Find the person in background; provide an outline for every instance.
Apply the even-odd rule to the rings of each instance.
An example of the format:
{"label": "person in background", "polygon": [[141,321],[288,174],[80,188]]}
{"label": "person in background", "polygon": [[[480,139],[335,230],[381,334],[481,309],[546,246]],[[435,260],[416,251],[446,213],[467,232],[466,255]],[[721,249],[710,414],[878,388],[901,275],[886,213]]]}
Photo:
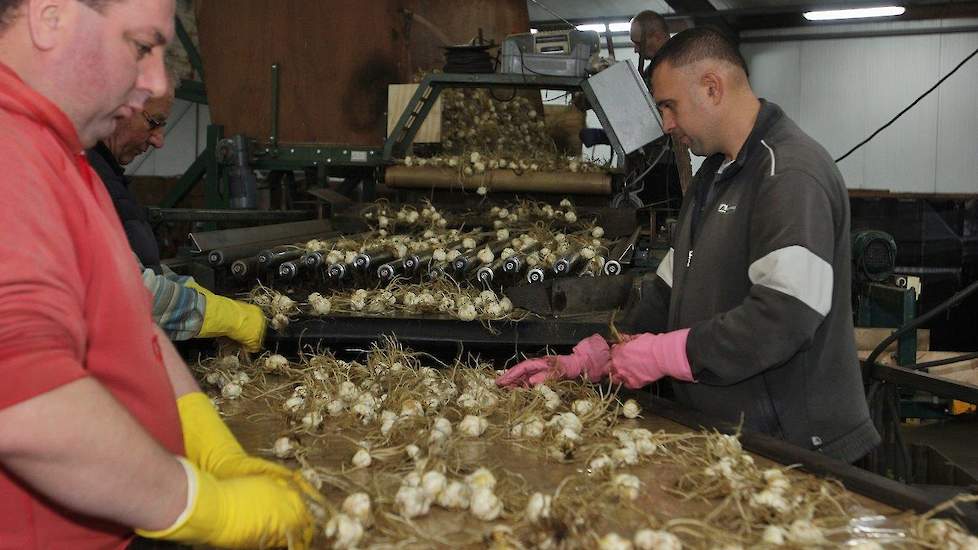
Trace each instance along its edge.
{"label": "person in background", "polygon": [[671,379],[676,401],[734,425],[742,421],[744,430],[764,433],[847,462],[861,458],[881,441],[870,419],[856,350],[850,296],[850,214],[846,185],[830,155],[776,105],[756,97],[748,81],[746,64],[737,49],[718,31],[697,27],[675,35],[656,53],[651,72],[652,89],[667,133],[706,159],[684,200],[668,253],[657,268],[657,278],[639,302],[636,333],[611,346],[598,334],[581,341],[570,355],[532,359],[513,367],[496,381],[503,386],[535,384],[551,378],[609,379],[632,389],[664,379]]}
{"label": "person in background", "polygon": [[0,463],[0,549],[82,548],[124,548],[137,532],[148,538],[232,548],[306,547],[315,529],[310,504],[323,498],[286,467],[246,455],[195,382],[184,362],[150,316],[150,301],[108,193],[87,162],[83,150],[114,131],[119,122],[143,111],[147,99],[167,93],[162,54],[174,31],[174,0],[0,0],[0,219],[5,220],[0,247]]}
{"label": "person in background", "polygon": [[657,12],[650,10],[646,10],[639,13],[631,19],[629,37],[634,46],[635,53],[639,54],[639,70],[647,80],[649,76],[649,69],[654,56],[670,37],[667,21]]}
{"label": "person in background", "polygon": [[179,276],[161,263],[159,247],[145,209],[132,193],[123,167],[151,148],[161,149],[165,142],[165,127],[174,99],[176,77],[169,71],[167,91],[163,96],[149,99],[144,108],[120,119],[114,132],[86,151],[88,161],[106,186],[124,229],[130,245],[140,263],[144,283],[153,297],[152,312],[153,318],[171,340],[177,341],[198,338],[228,337],[240,343],[249,352],[259,351],[266,328],[266,320],[260,309],[256,306],[211,293],[189,277]]}

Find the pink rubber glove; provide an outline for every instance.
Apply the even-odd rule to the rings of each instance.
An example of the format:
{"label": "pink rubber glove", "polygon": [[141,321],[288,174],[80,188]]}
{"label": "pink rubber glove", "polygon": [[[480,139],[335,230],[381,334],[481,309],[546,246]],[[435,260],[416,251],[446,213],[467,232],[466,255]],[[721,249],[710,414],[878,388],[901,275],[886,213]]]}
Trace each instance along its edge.
{"label": "pink rubber glove", "polygon": [[610,351],[609,346],[601,334],[595,334],[577,343],[570,355],[548,356],[526,360],[509,369],[495,380],[498,386],[511,387],[527,385],[535,386],[548,380],[573,379],[585,374],[590,382],[597,382],[607,375],[609,371]]}
{"label": "pink rubber glove", "polygon": [[615,383],[621,383],[628,388],[637,389],[667,376],[687,382],[694,381],[686,352],[686,344],[689,328],[661,334],[645,333],[627,337],[624,341],[611,348],[610,379]]}

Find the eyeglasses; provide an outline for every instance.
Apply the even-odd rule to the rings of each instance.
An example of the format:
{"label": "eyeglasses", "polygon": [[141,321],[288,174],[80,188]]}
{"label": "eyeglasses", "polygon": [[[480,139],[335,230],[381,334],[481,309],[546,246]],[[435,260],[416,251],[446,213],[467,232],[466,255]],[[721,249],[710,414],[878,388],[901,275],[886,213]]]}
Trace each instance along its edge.
{"label": "eyeglasses", "polygon": [[143,111],[142,114],[147,123],[149,127],[149,131],[151,132],[157,129],[165,126],[167,122],[166,120],[160,120],[155,118],[151,116],[145,111]]}

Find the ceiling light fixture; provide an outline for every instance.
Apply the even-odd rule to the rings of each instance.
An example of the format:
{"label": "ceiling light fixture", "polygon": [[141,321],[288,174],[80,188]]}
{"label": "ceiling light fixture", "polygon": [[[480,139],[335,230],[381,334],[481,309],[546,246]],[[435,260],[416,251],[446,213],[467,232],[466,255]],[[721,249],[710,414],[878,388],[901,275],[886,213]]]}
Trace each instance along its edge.
{"label": "ceiling light fixture", "polygon": [[804,13],[804,17],[810,21],[844,20],[848,19],[867,18],[897,16],[904,14],[906,10],[901,6],[881,6],[883,7],[861,8],[832,10],[812,11]]}
{"label": "ceiling light fixture", "polygon": [[580,31],[594,31],[600,33],[606,32],[606,25],[602,23],[597,24],[587,24],[577,25],[576,29]]}

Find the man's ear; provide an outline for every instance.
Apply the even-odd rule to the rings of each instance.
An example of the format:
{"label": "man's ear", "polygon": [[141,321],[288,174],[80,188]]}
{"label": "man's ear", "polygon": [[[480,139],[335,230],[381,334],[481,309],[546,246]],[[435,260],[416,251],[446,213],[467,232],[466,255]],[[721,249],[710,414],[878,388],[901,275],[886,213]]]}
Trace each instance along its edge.
{"label": "man's ear", "polygon": [[723,80],[719,74],[713,71],[708,71],[701,76],[700,83],[705,90],[708,99],[713,105],[718,105],[722,99],[725,89]]}
{"label": "man's ear", "polygon": [[41,50],[50,50],[57,44],[60,37],[64,32],[68,21],[67,4],[64,0],[26,0],[27,9],[25,14],[27,18],[31,39],[35,47]]}

